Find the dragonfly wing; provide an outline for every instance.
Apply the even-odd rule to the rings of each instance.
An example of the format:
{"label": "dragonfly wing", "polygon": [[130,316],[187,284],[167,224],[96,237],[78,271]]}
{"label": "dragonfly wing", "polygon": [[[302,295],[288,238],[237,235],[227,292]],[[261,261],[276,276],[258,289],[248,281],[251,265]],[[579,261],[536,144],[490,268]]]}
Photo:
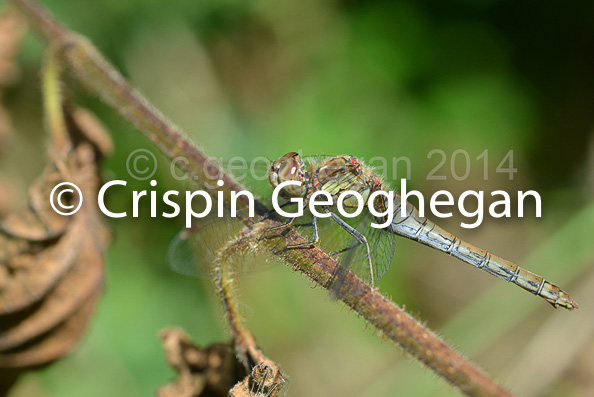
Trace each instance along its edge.
{"label": "dragonfly wing", "polygon": [[[346,251],[342,256],[340,262],[342,266],[358,276],[368,283],[372,281],[371,274],[373,274],[373,282],[376,283],[385,275],[391,264],[395,251],[395,235],[384,230],[372,227],[371,224],[374,220],[371,215],[365,215],[359,224],[356,229],[366,240],[369,247],[369,255],[364,243],[360,243],[357,236],[350,237],[350,246],[355,246],[354,249]],[[371,270],[369,267],[369,257],[371,260]]]}
{"label": "dragonfly wing", "polygon": [[363,232],[367,238],[371,248],[374,277],[375,282],[379,281],[387,272],[392,262],[395,253],[396,245],[396,239],[394,234],[385,229],[375,228],[368,226],[365,232]]}
{"label": "dragonfly wing", "polygon": [[[364,236],[368,243],[372,267],[370,271],[368,252],[364,244],[355,236],[331,218],[319,218],[320,240],[319,244],[321,249],[338,260],[342,267],[353,273],[367,283],[371,283],[371,272],[373,272],[373,279],[376,283],[387,271],[391,264],[395,249],[395,236],[383,230],[370,227],[373,220],[371,214],[365,212],[356,218],[341,218],[357,236]],[[311,226],[307,225],[300,228],[299,232],[311,236]]]}
{"label": "dragonfly wing", "polygon": [[[261,271],[279,264],[268,255],[257,250],[257,244],[252,244],[259,236],[241,234],[248,229],[239,219],[227,216],[222,218],[215,217],[198,222],[191,229],[182,229],[172,241],[167,252],[167,259],[170,267],[178,273],[191,277],[212,278],[215,266],[222,264],[235,274],[242,274]],[[240,249],[231,245],[242,238],[244,239]]]}
{"label": "dragonfly wing", "polygon": [[171,269],[180,274],[191,277],[206,277],[209,273],[204,270],[208,268],[208,264],[197,261],[195,255],[192,251],[192,245],[190,241],[184,237],[184,230],[181,230],[170,243],[167,253],[167,261]]}
{"label": "dragonfly wing", "polygon": [[175,271],[183,275],[194,277],[208,277],[212,275],[212,268],[217,256],[217,252],[227,243],[225,236],[231,236],[234,228],[233,224],[238,222],[234,222],[230,219],[222,218],[218,219],[214,218],[203,222],[197,222],[192,228],[186,229],[182,229],[171,242],[167,254],[168,265]]}

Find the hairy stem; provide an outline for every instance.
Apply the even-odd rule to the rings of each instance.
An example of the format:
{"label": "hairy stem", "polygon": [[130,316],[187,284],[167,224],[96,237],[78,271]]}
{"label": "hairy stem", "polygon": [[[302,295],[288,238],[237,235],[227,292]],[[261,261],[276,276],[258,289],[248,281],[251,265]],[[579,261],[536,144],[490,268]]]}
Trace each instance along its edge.
{"label": "hairy stem", "polygon": [[236,282],[233,271],[229,267],[224,257],[219,257],[216,262],[215,267],[215,287],[221,299],[224,309],[226,318],[231,330],[237,352],[241,362],[249,373],[253,366],[262,362],[267,359],[257,347],[255,340],[249,330],[243,324],[239,310],[239,306],[236,294]]}
{"label": "hairy stem", "polygon": [[69,150],[71,145],[63,112],[62,101],[60,76],[61,72],[61,66],[57,58],[58,56],[51,46],[46,51],[42,73],[42,91],[46,129],[50,134],[51,146],[54,152],[53,154],[57,159],[60,154]]}
{"label": "hairy stem", "polygon": [[[221,179],[228,191],[239,191],[244,189],[234,179],[209,160],[205,153],[191,142],[181,130],[159,112],[130,85],[88,40],[69,31],[56,21],[52,15],[34,0],[11,0],[25,15],[37,32],[50,46],[59,47],[63,66],[93,94],[98,96],[157,145],[163,153],[171,159],[182,156],[186,161],[176,163],[181,168],[198,176],[206,183]],[[274,253],[300,271],[325,288],[338,271],[346,272],[344,285],[338,293],[339,298],[374,327],[444,379],[466,394],[474,396],[511,396],[508,392],[487,375],[474,363],[458,353],[425,327],[380,293],[340,267],[336,261],[318,248],[299,250],[287,250]],[[293,229],[282,236],[289,245],[307,241]],[[260,248],[272,251],[279,245],[262,240]],[[264,228],[275,224],[269,220],[249,232],[262,232]],[[216,193],[213,187],[209,193]]]}

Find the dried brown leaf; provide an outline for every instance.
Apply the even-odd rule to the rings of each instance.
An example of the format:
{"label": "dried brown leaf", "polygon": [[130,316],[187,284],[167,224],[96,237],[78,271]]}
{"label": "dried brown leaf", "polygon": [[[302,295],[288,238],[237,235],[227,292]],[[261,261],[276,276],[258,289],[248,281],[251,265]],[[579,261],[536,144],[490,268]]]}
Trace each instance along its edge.
{"label": "dried brown leaf", "polygon": [[[8,314],[26,308],[44,297],[73,266],[85,244],[85,236],[90,231],[98,234],[100,239],[105,238],[99,222],[94,219],[93,211],[98,212],[92,199],[83,200],[80,211],[72,217],[61,216],[51,209],[49,197],[51,189],[64,178],[52,163],[30,190],[29,201],[24,208],[8,216],[0,225],[0,264],[4,266],[0,279],[0,314]],[[87,145],[78,147],[69,160],[68,169],[74,171],[70,180],[80,187],[84,197],[94,197],[99,182],[91,148]]]}
{"label": "dried brown leaf", "polygon": [[200,348],[193,343],[185,332],[176,328],[166,328],[159,333],[168,363],[178,374],[176,379],[160,388],[157,393],[157,397],[186,397],[227,396],[232,386],[247,375],[245,369],[237,360],[233,348],[228,344],[213,344],[204,348]]}
{"label": "dried brown leaf", "polygon": [[73,349],[86,328],[88,322],[98,299],[101,289],[98,289],[83,305],[64,322],[48,333],[17,349],[0,352],[0,368],[35,368],[53,362],[68,353]]}
{"label": "dried brown leaf", "polygon": [[[0,369],[0,377],[12,376],[14,370],[38,367],[58,359],[72,350],[82,335],[101,292],[103,283],[103,255],[110,238],[95,199],[100,185],[99,164],[103,149],[108,147],[109,140],[90,116],[80,123],[78,115],[66,113],[66,119],[72,149],[49,164],[30,189],[28,201],[18,210],[5,217],[0,223]],[[58,215],[50,206],[50,193],[54,186],[65,181],[76,184],[87,199],[82,201],[79,212],[71,216]],[[78,198],[72,198],[74,206],[78,204]],[[92,130],[90,138],[86,132]]]}
{"label": "dried brown leaf", "polygon": [[101,284],[103,279],[103,259],[98,251],[87,247],[83,247],[78,258],[70,271],[65,275],[63,280],[37,305],[30,310],[23,311],[10,316],[4,316],[0,329],[0,351],[13,348],[25,343],[52,329],[65,320],[73,313],[77,311],[80,307]]}

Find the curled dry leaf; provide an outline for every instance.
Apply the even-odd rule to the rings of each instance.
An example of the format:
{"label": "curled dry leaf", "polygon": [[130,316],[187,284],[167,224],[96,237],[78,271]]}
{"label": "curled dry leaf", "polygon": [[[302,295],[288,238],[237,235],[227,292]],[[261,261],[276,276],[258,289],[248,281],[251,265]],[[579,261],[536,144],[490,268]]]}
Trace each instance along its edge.
{"label": "curled dry leaf", "polygon": [[[105,149],[110,147],[110,141],[107,135],[100,135],[103,130],[95,119],[80,110],[65,113],[72,149],[48,165],[30,189],[28,202],[19,210],[10,214],[0,221],[0,370],[0,378],[20,370],[41,366],[60,358],[71,350],[80,338],[88,322],[102,289],[103,279],[103,255],[110,237],[95,201],[100,184],[98,164]],[[71,182],[80,187],[83,198],[79,212],[71,216],[58,215],[50,206],[50,193],[55,185],[62,182]],[[78,205],[79,197],[70,197],[74,206]],[[85,115],[81,123],[80,117],[81,113]]]}
{"label": "curled dry leaf", "polygon": [[75,311],[69,314],[69,317],[49,331],[29,341],[20,348],[4,351],[0,355],[0,366],[4,368],[31,368],[38,367],[61,358],[71,350],[82,334],[90,318],[101,290],[97,289],[86,301],[81,302],[82,306]]}
{"label": "curled dry leaf", "polygon": [[177,378],[159,389],[156,397],[189,397],[222,396],[247,397],[279,396],[288,380],[277,364],[267,358],[255,366],[249,375],[244,367],[238,360],[233,348],[230,344],[214,344],[202,349],[194,344],[183,330],[175,328],[166,328],[159,333],[169,365],[178,373]]}
{"label": "curled dry leaf", "polygon": [[232,346],[228,344],[213,344],[205,348],[201,348],[195,345],[184,331],[176,328],[166,328],[159,333],[167,360],[170,365],[178,374],[176,379],[160,388],[157,393],[157,397],[172,397],[227,396],[233,386],[247,375],[245,369],[237,360]]}

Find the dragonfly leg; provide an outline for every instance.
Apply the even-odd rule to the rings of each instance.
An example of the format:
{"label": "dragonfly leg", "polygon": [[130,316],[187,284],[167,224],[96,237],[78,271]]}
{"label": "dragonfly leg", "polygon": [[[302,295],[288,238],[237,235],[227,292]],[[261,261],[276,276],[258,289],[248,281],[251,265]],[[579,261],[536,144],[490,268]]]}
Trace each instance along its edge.
{"label": "dragonfly leg", "polygon": [[313,236],[311,241],[303,243],[295,244],[291,244],[286,246],[285,249],[311,248],[318,244],[319,240],[319,233],[318,218],[314,216],[312,216],[312,224]]}
{"label": "dragonfly leg", "polygon": [[373,288],[374,284],[373,266],[371,260],[371,251],[368,243],[366,237],[362,234],[339,217],[339,216],[332,212],[327,212],[331,214],[331,218],[350,234],[358,240],[359,244],[344,249],[338,252],[348,251],[361,243],[365,245],[370,275],[370,284]]}

